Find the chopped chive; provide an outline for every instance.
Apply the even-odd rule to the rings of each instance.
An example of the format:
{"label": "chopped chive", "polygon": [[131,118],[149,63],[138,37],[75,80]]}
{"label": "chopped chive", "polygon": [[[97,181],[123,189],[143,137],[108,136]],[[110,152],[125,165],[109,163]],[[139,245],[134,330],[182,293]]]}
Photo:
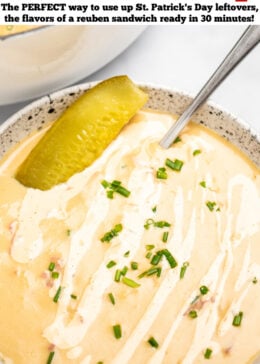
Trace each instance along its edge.
{"label": "chopped chive", "polygon": [[121,181],[115,180],[110,183],[108,181],[104,180],[101,183],[104,188],[109,190],[107,192],[107,197],[111,199],[113,199],[114,195],[114,191],[115,192],[125,197],[129,197],[129,196],[131,192],[124,187],[122,185]]}
{"label": "chopped chive", "polygon": [[68,229],[67,229],[66,233],[67,231],[67,236],[70,236],[71,235],[71,231],[72,230]]}
{"label": "chopped chive", "polygon": [[159,265],[158,267],[154,267],[147,270],[141,273],[138,277],[140,279],[146,276],[150,276],[156,274],[157,277],[160,277],[161,275],[162,268]]}
{"label": "chopped chive", "polygon": [[121,325],[117,324],[118,325],[114,325],[113,328],[114,335],[116,339],[120,339],[122,336],[122,334]]}
{"label": "chopped chive", "polygon": [[110,300],[110,301],[114,306],[115,304],[115,299],[112,293],[109,293],[108,296]]}
{"label": "chopped chive", "polygon": [[109,269],[116,265],[117,263],[114,261],[112,260],[108,262],[106,266],[108,269]]}
{"label": "chopped chive", "polygon": [[142,272],[142,273],[138,275],[138,279],[140,279],[146,276],[147,275],[147,271],[146,271]]}
{"label": "chopped chive", "polygon": [[167,242],[168,238],[169,232],[163,232],[162,240],[165,244]]}
{"label": "chopped chive", "polygon": [[157,277],[160,277],[161,275],[162,268],[161,267],[157,267],[157,274],[156,272]]}
{"label": "chopped chive", "polygon": [[206,188],[206,181],[202,181],[199,183],[201,187]]}
{"label": "chopped chive", "polygon": [[121,185],[121,182],[117,180],[114,180],[111,184],[111,188],[113,191],[118,193],[125,197],[129,197],[129,196],[131,192]]}
{"label": "chopped chive", "polygon": [[197,149],[193,151],[193,156],[199,155],[201,152],[201,150],[199,149]]}
{"label": "chopped chive", "polygon": [[111,186],[111,188],[115,189],[121,185],[121,181],[117,180],[113,180],[115,181],[112,181]]}
{"label": "chopped chive", "polygon": [[158,265],[162,258],[163,253],[162,255],[161,251],[160,251],[158,252],[152,257],[151,262],[152,265]]}
{"label": "chopped chive", "polygon": [[124,253],[124,257],[128,257],[130,255],[130,251],[128,251]]}
{"label": "chopped chive", "polygon": [[156,177],[159,179],[167,179],[168,177],[168,175],[165,167],[162,167],[158,169],[156,173]]}
{"label": "chopped chive", "polygon": [[253,284],[256,284],[258,282],[256,277],[254,277],[252,281]]}
{"label": "chopped chive", "polygon": [[150,337],[148,340],[148,343],[154,348],[158,348],[159,346],[159,345],[155,338],[154,337]]}
{"label": "chopped chive", "polygon": [[118,186],[116,190],[114,191],[125,197],[129,197],[129,196],[131,192],[122,186]]}
{"label": "chopped chive", "polygon": [[211,201],[207,201],[206,204],[206,205],[211,212],[213,211],[216,206],[216,202]]}
{"label": "chopped chive", "polygon": [[176,159],[173,161],[167,158],[165,162],[165,165],[175,171],[181,171],[182,168],[184,163],[183,161]]}
{"label": "chopped chive", "polygon": [[237,327],[241,325],[242,320],[243,316],[243,312],[241,311],[240,310],[239,314],[235,315],[233,320],[232,325]]}
{"label": "chopped chive", "polygon": [[59,299],[61,292],[62,289],[60,285],[53,299],[54,302],[57,303]]}
{"label": "chopped chive", "polygon": [[154,249],[155,245],[146,245],[145,247],[147,251],[149,251],[153,249]]}
{"label": "chopped chive", "polygon": [[112,229],[106,233],[104,235],[100,240],[102,241],[100,242],[110,242],[114,237],[118,235],[118,233],[122,231],[123,227],[122,224],[119,224],[115,225],[113,229]]}
{"label": "chopped chive", "polygon": [[163,255],[164,255],[168,262],[171,268],[174,268],[178,265],[177,262],[173,256],[169,251],[168,249],[165,249],[161,251]]}
{"label": "chopped chive", "polygon": [[131,262],[131,269],[133,270],[137,270],[138,268],[138,263],[136,262]]}
{"label": "chopped chive", "polygon": [[122,270],[117,269],[115,273],[114,280],[117,282],[119,282],[122,274],[121,271]]}
{"label": "chopped chive", "polygon": [[188,265],[189,267],[189,262],[184,262],[181,268],[180,273],[180,279],[183,279],[185,275]]}
{"label": "chopped chive", "polygon": [[172,225],[166,221],[156,221],[158,222],[154,222],[154,226],[160,228],[169,227]]}
{"label": "chopped chive", "polygon": [[175,144],[182,141],[181,140],[181,139],[178,135],[173,142],[173,144]]}
{"label": "chopped chive", "polygon": [[55,354],[55,353],[53,350],[51,353],[50,351],[46,364],[51,364],[54,356]]}
{"label": "chopped chive", "polygon": [[204,358],[206,359],[210,359],[212,353],[212,349],[208,348],[207,348],[204,354]]}
{"label": "chopped chive", "polygon": [[190,311],[189,312],[189,317],[193,319],[197,318],[198,314],[197,316],[197,311],[196,310],[192,310]]}
{"label": "chopped chive", "polygon": [[70,297],[75,300],[77,299],[77,296],[75,294],[71,294]]}
{"label": "chopped chive", "polygon": [[152,255],[152,253],[150,250],[146,255],[145,257],[148,259],[150,259]]}
{"label": "chopped chive", "polygon": [[172,225],[169,222],[165,221],[161,220],[163,221],[155,221],[152,219],[147,219],[144,226],[145,229],[149,229],[152,224],[155,227],[162,228],[166,227],[170,227]]}
{"label": "chopped chive", "polygon": [[152,219],[147,219],[144,225],[144,228],[148,230],[150,227],[150,225],[154,225],[154,220]]}
{"label": "chopped chive", "polygon": [[55,272],[57,271],[53,272],[52,271],[51,277],[54,279],[58,279],[59,277],[59,272]]}
{"label": "chopped chive", "polygon": [[104,180],[103,181],[102,179],[101,184],[105,189],[109,187],[110,187],[110,183],[108,181]]}
{"label": "chopped chive", "polygon": [[204,285],[200,287],[200,291],[202,295],[206,295],[208,293],[209,289],[207,286]]}
{"label": "chopped chive", "polygon": [[128,286],[132,288],[136,288],[140,286],[140,284],[129,278],[125,277],[123,277],[122,280],[123,283]]}
{"label": "chopped chive", "polygon": [[117,232],[117,233],[122,231],[123,227],[122,224],[116,224],[114,228],[115,232]]}
{"label": "chopped chive", "polygon": [[149,276],[154,275],[152,274],[157,274],[158,276],[158,272],[162,271],[161,270],[161,267],[157,267],[153,268],[150,268],[150,269],[146,271],[146,275]]}
{"label": "chopped chive", "polygon": [[125,265],[121,271],[121,275],[124,276],[125,276],[128,270],[128,267],[126,266]]}
{"label": "chopped chive", "polygon": [[53,271],[55,267],[55,263],[53,262],[52,261],[49,265],[48,269],[51,273]]}
{"label": "chopped chive", "polygon": [[107,196],[107,198],[112,199],[114,198],[114,191],[112,190],[108,190],[106,194]]}
{"label": "chopped chive", "polygon": [[152,208],[152,212],[154,212],[154,214],[157,210],[157,206],[155,206]]}
{"label": "chopped chive", "polygon": [[98,362],[96,363],[98,364],[105,364],[101,361],[100,361]]}

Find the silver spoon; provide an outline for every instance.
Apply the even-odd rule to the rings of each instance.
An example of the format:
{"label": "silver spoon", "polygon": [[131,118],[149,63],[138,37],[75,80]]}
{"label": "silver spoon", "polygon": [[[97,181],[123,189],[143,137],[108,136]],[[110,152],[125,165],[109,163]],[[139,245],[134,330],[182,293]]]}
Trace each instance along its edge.
{"label": "silver spoon", "polygon": [[169,148],[170,146],[181,131],[186,125],[188,123],[191,116],[206,100],[210,95],[218,86],[225,78],[235,67],[256,45],[260,40],[260,25],[252,25],[247,28],[240,38],[227,55],[220,65],[216,70],[197,95],[188,107],[179,118],[175,124],[171,127],[159,143],[164,148]]}

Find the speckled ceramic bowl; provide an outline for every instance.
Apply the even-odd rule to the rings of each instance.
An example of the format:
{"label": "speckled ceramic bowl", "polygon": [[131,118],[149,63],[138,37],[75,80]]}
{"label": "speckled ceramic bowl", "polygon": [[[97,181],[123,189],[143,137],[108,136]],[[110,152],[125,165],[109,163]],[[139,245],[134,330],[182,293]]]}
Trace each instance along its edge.
{"label": "speckled ceramic bowl", "polygon": [[[23,109],[7,120],[0,128],[0,158],[13,146],[31,132],[41,128],[45,124],[56,119],[65,108],[67,107],[86,90],[91,87],[94,83],[88,83],[65,89],[42,98]],[[229,114],[210,104],[206,104],[193,116],[193,120],[208,127],[230,141],[246,154],[254,163],[260,166],[260,137],[243,122],[239,121]],[[189,96],[182,94],[178,92],[160,87],[149,86],[145,85],[143,87],[149,94],[148,108],[169,112],[179,115],[189,103],[191,99]]]}
{"label": "speckled ceramic bowl", "polygon": [[[47,123],[56,119],[60,114],[64,110],[86,90],[95,84],[83,84],[62,90],[45,97],[31,104],[14,115],[3,124],[0,128],[0,157],[2,157],[8,150],[31,132],[41,128]],[[260,167],[260,136],[250,129],[248,125],[236,119],[228,113],[223,111],[219,108],[210,104],[206,104],[194,115],[193,120],[208,127],[230,141],[246,154],[254,163]],[[149,94],[149,100],[146,106],[151,109],[174,113],[180,115],[192,99],[188,96],[175,91],[159,87],[141,85]],[[260,364],[260,357],[253,363]]]}

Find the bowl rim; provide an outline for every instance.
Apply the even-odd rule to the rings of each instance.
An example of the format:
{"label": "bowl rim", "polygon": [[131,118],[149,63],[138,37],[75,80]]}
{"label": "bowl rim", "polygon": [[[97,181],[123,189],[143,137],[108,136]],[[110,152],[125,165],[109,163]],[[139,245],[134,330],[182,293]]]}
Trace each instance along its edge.
{"label": "bowl rim", "polygon": [[[88,82],[80,83],[67,87],[58,90],[41,97],[29,103],[17,111],[3,122],[0,126],[0,135],[5,131],[5,129],[11,126],[21,117],[29,111],[42,106],[46,102],[58,99],[63,96],[71,93],[75,93],[86,90],[90,88],[103,81],[104,80],[97,80]],[[256,130],[247,122],[241,119],[237,116],[227,110],[220,105],[208,99],[201,107],[205,106],[209,106],[220,111],[224,113],[228,118],[237,123],[243,128],[247,130],[255,138],[260,145],[260,133]],[[155,83],[143,82],[139,82],[133,79],[133,82],[142,88],[146,88],[164,91],[170,93],[178,94],[178,95],[192,99],[194,98],[194,95],[188,93],[175,88]]]}
{"label": "bowl rim", "polygon": [[[197,111],[198,111],[204,106],[209,106],[222,112],[228,117],[239,124],[245,129],[249,131],[251,135],[255,136],[258,142],[260,143],[260,131],[258,132],[254,127],[250,125],[250,123],[238,117],[236,114],[232,113],[225,108],[224,108],[219,104],[209,98],[192,114],[195,115]],[[159,90],[163,90],[167,92],[172,92],[191,99],[192,101],[196,96],[197,95],[184,91],[186,90],[181,91],[178,89],[171,87],[158,84],[148,83],[137,83],[139,86],[144,87],[154,88]]]}

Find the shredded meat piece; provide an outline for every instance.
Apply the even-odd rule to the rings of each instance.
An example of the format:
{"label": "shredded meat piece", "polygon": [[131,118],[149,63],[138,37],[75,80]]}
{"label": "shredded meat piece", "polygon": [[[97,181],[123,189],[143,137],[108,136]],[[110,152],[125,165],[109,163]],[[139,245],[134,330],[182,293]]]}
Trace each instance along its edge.
{"label": "shredded meat piece", "polygon": [[233,346],[230,346],[226,348],[223,348],[223,351],[224,355],[229,355],[231,351],[232,347]]}
{"label": "shredded meat piece", "polygon": [[191,310],[201,310],[206,303],[211,302],[209,303],[214,303],[215,301],[215,297],[213,296],[209,299],[203,300],[202,297],[199,297],[195,302],[191,304],[189,308],[185,311],[184,315],[188,315]]}
{"label": "shredded meat piece", "polygon": [[52,342],[48,347],[49,352],[50,351],[53,351],[55,348],[55,346]]}

